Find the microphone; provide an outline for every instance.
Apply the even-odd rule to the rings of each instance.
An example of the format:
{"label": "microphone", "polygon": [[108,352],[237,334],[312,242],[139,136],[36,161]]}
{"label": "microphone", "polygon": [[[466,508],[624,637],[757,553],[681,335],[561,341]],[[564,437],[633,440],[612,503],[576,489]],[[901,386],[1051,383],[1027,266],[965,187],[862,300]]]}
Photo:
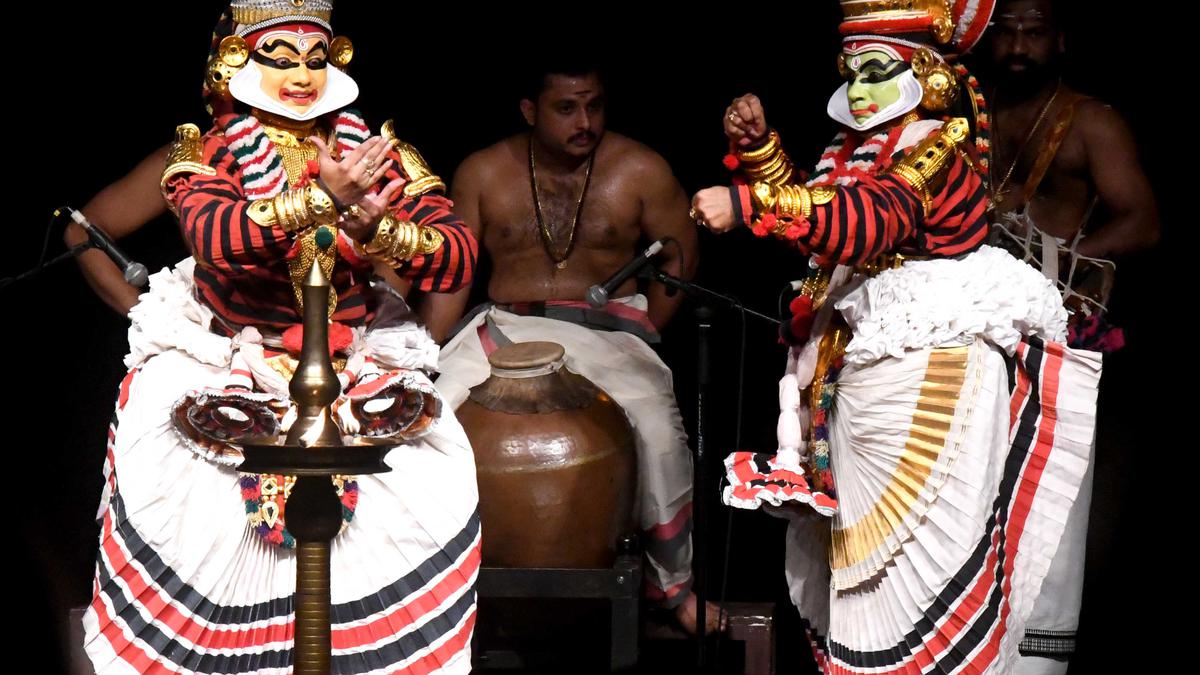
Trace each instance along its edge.
{"label": "microphone", "polygon": [[82,213],[75,209],[67,207],[71,219],[85,230],[93,246],[103,251],[123,272],[125,281],[134,286],[139,288],[146,285],[148,278],[148,272],[146,266],[132,260],[122,252],[108,235],[88,221]]}
{"label": "microphone", "polygon": [[664,248],[665,238],[654,242],[642,253],[629,262],[602,284],[594,285],[587,290],[587,300],[590,305],[597,308],[603,307],[608,301],[610,296],[620,285],[633,276],[644,267],[650,263],[650,259]]}

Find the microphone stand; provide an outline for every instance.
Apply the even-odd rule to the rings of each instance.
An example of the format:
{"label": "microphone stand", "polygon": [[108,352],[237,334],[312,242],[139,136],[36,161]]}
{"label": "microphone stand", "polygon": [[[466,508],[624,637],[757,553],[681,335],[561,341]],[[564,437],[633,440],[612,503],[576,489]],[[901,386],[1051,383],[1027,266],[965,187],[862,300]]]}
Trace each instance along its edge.
{"label": "microphone stand", "polygon": [[661,271],[651,265],[638,272],[638,278],[656,281],[676,291],[681,291],[693,299],[699,299],[702,305],[705,299],[716,301],[728,308],[746,313],[776,326],[781,324],[780,320],[747,307],[734,297],[716,292],[690,281],[684,280]]}
{"label": "microphone stand", "polygon": [[76,245],[48,261],[40,263],[36,266],[14,277],[7,277],[0,280],[0,290],[8,286],[24,279],[36,276],[45,269],[50,267],[67,259],[74,257],[87,250],[98,247],[90,240]]}
{"label": "microphone stand", "polygon": [[704,490],[709,488],[706,415],[708,406],[708,390],[710,383],[710,334],[717,313],[708,305],[712,303],[747,313],[775,325],[781,324],[779,320],[746,307],[736,298],[722,294],[663,272],[651,265],[640,271],[638,277],[658,282],[676,291],[681,291],[698,302],[694,312],[698,324],[697,373],[697,428],[695,436],[695,451],[693,497],[693,592],[696,598],[697,642],[696,665],[700,670],[708,667],[707,646],[705,642],[708,552],[707,538],[708,508]]}

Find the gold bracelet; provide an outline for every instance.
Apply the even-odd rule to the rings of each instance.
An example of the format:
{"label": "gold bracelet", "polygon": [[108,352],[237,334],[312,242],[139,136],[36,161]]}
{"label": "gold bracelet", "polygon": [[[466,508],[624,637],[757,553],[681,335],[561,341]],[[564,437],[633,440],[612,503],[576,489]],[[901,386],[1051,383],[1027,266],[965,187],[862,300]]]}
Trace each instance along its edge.
{"label": "gold bracelet", "polygon": [[332,225],[339,218],[332,198],[316,185],[311,185],[286,191],[274,197],[252,201],[247,210],[247,215],[259,226],[268,228],[278,225],[283,231],[288,233],[305,229],[311,226]]}
{"label": "gold bracelet", "polygon": [[282,193],[275,198],[276,212],[280,217],[280,224],[286,232],[301,230],[307,226],[309,219],[307,199],[303,189],[294,189]]}
{"label": "gold bracelet", "polygon": [[759,171],[760,179],[778,185],[784,185],[791,181],[792,173],[792,167],[786,156],[780,155],[769,164]]}
{"label": "gold bracelet", "polygon": [[393,265],[411,259],[416,252],[418,237],[418,226],[414,223],[397,221],[397,239],[388,256]]}
{"label": "gold bracelet", "polygon": [[779,189],[777,199],[777,209],[780,214],[784,214],[799,218],[807,219],[812,214],[812,201],[810,193],[807,187],[802,185],[789,185]]}
{"label": "gold bracelet", "polygon": [[740,161],[753,163],[760,163],[774,156],[781,149],[781,140],[779,135],[774,129],[770,129],[766,139],[763,144],[756,148],[744,150],[738,149],[737,154]]}
{"label": "gold bracelet", "polygon": [[405,221],[398,221],[389,213],[380,222],[371,241],[362,246],[362,250],[369,256],[390,266],[395,267],[417,255],[426,255],[437,251],[444,241],[444,237],[437,229]]}
{"label": "gold bracelet", "polygon": [[774,213],[781,215],[788,215],[799,218],[807,218],[811,215],[813,201],[809,189],[803,185],[788,185],[778,186],[765,181],[754,182],[750,187],[750,196],[757,212],[761,214]]}
{"label": "gold bracelet", "polygon": [[766,142],[761,146],[752,150],[737,150],[736,154],[743,171],[751,182],[764,181],[777,185],[784,185],[791,181],[793,173],[793,164],[782,147],[781,140],[777,132],[772,129],[768,134]]}

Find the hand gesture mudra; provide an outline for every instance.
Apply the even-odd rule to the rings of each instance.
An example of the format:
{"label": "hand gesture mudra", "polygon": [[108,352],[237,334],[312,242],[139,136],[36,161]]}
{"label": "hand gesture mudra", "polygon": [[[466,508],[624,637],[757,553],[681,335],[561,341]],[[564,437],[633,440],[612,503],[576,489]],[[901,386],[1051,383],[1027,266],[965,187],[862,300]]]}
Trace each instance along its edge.
{"label": "hand gesture mudra", "polygon": [[347,152],[340,160],[334,160],[325,142],[317,136],[309,138],[318,149],[319,173],[322,184],[336,203],[343,207],[360,202],[374,184],[382,178],[394,162],[386,157],[391,145],[381,137],[372,136],[356,148]]}

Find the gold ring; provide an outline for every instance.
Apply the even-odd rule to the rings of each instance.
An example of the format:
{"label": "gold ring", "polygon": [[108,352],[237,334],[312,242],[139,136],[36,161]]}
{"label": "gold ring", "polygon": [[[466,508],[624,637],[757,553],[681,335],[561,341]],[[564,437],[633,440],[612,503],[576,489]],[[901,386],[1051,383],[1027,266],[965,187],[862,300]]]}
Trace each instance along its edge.
{"label": "gold ring", "polygon": [[358,219],[361,215],[362,211],[360,207],[356,204],[351,204],[347,209],[347,214],[353,219]]}
{"label": "gold ring", "polygon": [[688,214],[690,219],[694,221],[698,221],[697,214],[694,208],[690,208]]}

